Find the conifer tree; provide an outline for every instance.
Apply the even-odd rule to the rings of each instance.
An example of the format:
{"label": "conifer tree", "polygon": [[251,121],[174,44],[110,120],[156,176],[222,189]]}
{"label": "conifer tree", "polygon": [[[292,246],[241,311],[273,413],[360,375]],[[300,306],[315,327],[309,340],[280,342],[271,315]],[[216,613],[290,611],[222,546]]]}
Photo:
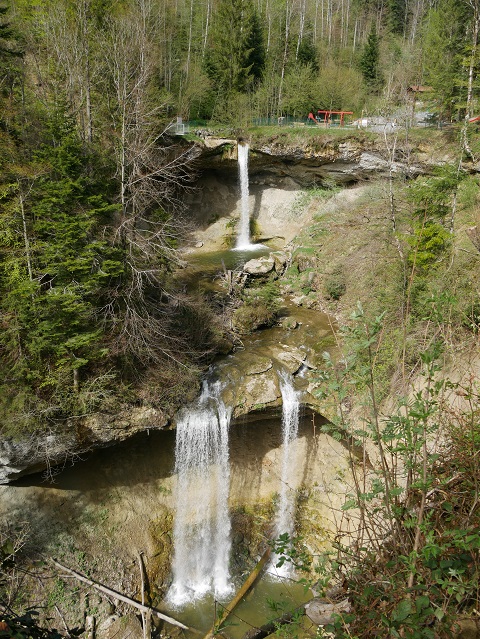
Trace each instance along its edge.
{"label": "conifer tree", "polygon": [[207,71],[209,75],[215,82],[222,95],[227,96],[233,92],[244,92],[250,85],[254,77],[259,78],[263,63],[263,56],[259,45],[260,31],[251,0],[220,0],[212,27],[212,48],[207,58]]}
{"label": "conifer tree", "polygon": [[251,64],[250,74],[255,81],[261,80],[265,68],[266,58],[266,54],[263,29],[261,21],[257,11],[253,10],[251,22],[251,31],[247,47],[251,50],[247,61],[250,66]]}
{"label": "conifer tree", "polygon": [[378,90],[382,83],[379,56],[380,52],[379,45],[379,38],[377,34],[375,23],[373,23],[371,30],[368,36],[367,41],[360,59],[360,69],[366,83],[371,90]]}
{"label": "conifer tree", "polygon": [[465,80],[464,76],[465,72],[464,60],[465,48],[470,46],[470,42],[465,40],[465,35],[468,31],[468,3],[455,0],[441,0],[438,5],[430,11],[424,34],[424,66],[425,80],[435,91],[443,116],[449,119],[453,117],[461,104],[466,102]]}
{"label": "conifer tree", "polygon": [[406,12],[407,14],[406,0],[389,0],[388,5],[388,25],[392,33],[399,35],[404,35],[406,24]]}

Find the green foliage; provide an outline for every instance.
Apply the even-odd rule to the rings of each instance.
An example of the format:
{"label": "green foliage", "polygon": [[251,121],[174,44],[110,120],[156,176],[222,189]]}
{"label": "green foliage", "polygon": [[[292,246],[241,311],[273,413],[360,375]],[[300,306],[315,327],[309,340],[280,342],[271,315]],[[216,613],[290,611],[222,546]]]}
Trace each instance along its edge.
{"label": "green foliage", "polygon": [[406,4],[406,0],[388,0],[388,25],[392,33],[400,35],[403,35],[406,29],[407,8]]}
{"label": "green foliage", "polygon": [[308,113],[316,102],[314,79],[314,71],[310,64],[295,65],[287,74],[285,78],[283,98],[281,106],[283,113],[304,119]]}
{"label": "green foliage", "polygon": [[307,34],[307,35],[303,37],[298,48],[298,52],[297,59],[300,64],[309,66],[314,70],[312,71],[318,72],[319,68],[318,59],[318,55],[313,38],[311,34]]}
{"label": "green foliage", "polygon": [[466,95],[462,78],[464,70],[462,63],[463,56],[465,49],[470,43],[465,41],[465,29],[468,18],[468,3],[458,2],[454,0],[443,0],[429,11],[429,19],[425,23],[424,43],[425,59],[425,81],[434,88],[438,102],[440,103],[443,114],[448,118],[454,117],[459,104],[464,101]]}
{"label": "green foliage", "polygon": [[100,223],[117,207],[109,205],[96,191],[98,187],[87,175],[88,164],[72,120],[55,111],[47,129],[47,142],[40,146],[36,155],[40,173],[26,181],[21,177],[4,192],[7,205],[1,224],[4,232],[0,236],[0,250],[4,256],[0,282],[3,290],[4,310],[17,320],[2,334],[1,342],[10,354],[15,370],[34,386],[56,386],[60,374],[68,378],[70,373],[104,356],[106,351],[101,342],[101,331],[95,326],[94,309],[102,304],[105,288],[121,275],[123,268],[118,251],[95,235]]}
{"label": "green foliage", "polygon": [[373,22],[372,27],[367,39],[367,42],[362,53],[360,60],[360,69],[366,83],[371,90],[378,91],[382,83],[382,78],[380,68],[380,41],[376,29],[375,22]]}
{"label": "green foliage", "polygon": [[325,277],[324,284],[324,294],[330,299],[335,300],[339,300],[346,291],[346,280],[345,275],[341,267],[336,267],[332,272]]}
{"label": "green foliage", "polygon": [[236,309],[233,315],[233,324],[235,329],[243,334],[248,334],[259,328],[271,326],[275,323],[280,305],[278,284],[273,281],[268,281],[260,288],[244,289],[241,296],[243,303],[240,307]]}
{"label": "green foliage", "polygon": [[[416,638],[449,636],[450,629],[459,611],[467,612],[477,605],[480,589],[478,557],[479,545],[476,481],[478,462],[480,389],[473,382],[466,388],[440,378],[438,362],[442,347],[435,342],[421,356],[423,370],[421,382],[386,416],[380,416],[377,397],[377,355],[382,334],[382,317],[368,322],[360,307],[352,318],[352,324],[344,329],[346,350],[336,365],[326,354],[319,392],[320,398],[337,406],[337,417],[326,430],[349,444],[356,490],[345,501],[344,510],[352,510],[358,524],[358,543],[343,547],[341,540],[334,542],[334,553],[324,553],[318,566],[321,587],[326,588],[338,577],[346,584],[353,606],[352,615],[340,616],[324,630],[338,637],[356,637],[387,636]],[[367,441],[375,446],[379,462],[368,474],[365,482],[354,461]],[[344,408],[352,393],[359,392],[365,397],[364,427],[352,425]],[[462,395],[468,400],[459,409],[447,409],[443,401],[446,389]],[[440,428],[448,443],[446,447],[437,445]],[[446,487],[453,481],[458,482],[458,490],[452,491]]]}
{"label": "green foliage", "polygon": [[429,267],[445,254],[445,252],[451,242],[451,234],[440,224],[432,222],[428,222],[424,224],[417,224],[413,230],[413,235],[406,238],[411,249],[408,255],[408,260],[410,264],[414,264],[421,271]]}
{"label": "green foliage", "polygon": [[296,570],[308,572],[311,566],[312,560],[311,555],[302,548],[302,537],[292,537],[287,533],[283,533],[276,539],[268,542],[273,551],[278,557],[276,567],[280,568],[286,563],[291,564]]}
{"label": "green foliage", "polygon": [[439,167],[435,167],[433,171],[433,175],[425,178],[418,178],[411,186],[409,190],[409,199],[413,202],[416,207],[415,213],[420,219],[444,221],[447,216],[452,213],[453,199],[461,182],[466,176],[465,172],[458,169],[458,167],[451,164],[446,164]]}
{"label": "green foliage", "polygon": [[361,108],[364,98],[364,90],[361,72],[356,69],[346,66],[338,64],[331,60],[322,66],[315,87],[318,105],[326,109],[339,110],[355,110]]}
{"label": "green foliage", "polygon": [[260,23],[250,0],[221,0],[217,8],[214,18],[212,45],[208,52],[206,63],[207,73],[211,78],[225,98],[232,92],[244,92],[254,79],[261,77],[264,63],[263,42],[263,37]]}

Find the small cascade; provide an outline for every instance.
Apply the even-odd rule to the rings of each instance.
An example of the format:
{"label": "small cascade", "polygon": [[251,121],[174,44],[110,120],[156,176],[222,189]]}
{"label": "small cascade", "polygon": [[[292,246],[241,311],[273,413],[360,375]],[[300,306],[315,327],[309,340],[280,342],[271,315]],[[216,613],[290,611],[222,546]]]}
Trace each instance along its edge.
{"label": "small cascade", "polygon": [[249,177],[248,172],[249,144],[237,144],[238,163],[241,201],[241,209],[240,222],[236,244],[236,249],[244,249],[250,247],[250,224],[249,201]]}
{"label": "small cascade", "polygon": [[204,382],[203,390],[196,407],[185,410],[177,425],[176,442],[176,461],[175,470],[177,474],[176,509],[174,533],[173,582],[167,598],[175,606],[181,606],[210,592],[221,598],[229,594],[231,589],[229,569],[229,559],[231,546],[228,504],[229,482],[229,463],[228,434],[231,412],[220,398],[221,383],[209,384]]}
{"label": "small cascade", "polygon": [[[294,389],[292,376],[284,371],[279,371],[280,388],[282,397],[282,420],[283,446],[281,472],[281,480],[278,509],[274,532],[274,539],[287,532],[291,537],[294,533],[295,495],[292,486],[293,474],[295,461],[292,454],[291,445],[298,435],[299,415],[299,393]],[[286,561],[280,568],[273,568],[279,576],[287,576],[291,571],[291,565]],[[278,561],[278,556],[273,556],[272,561],[273,567]]]}

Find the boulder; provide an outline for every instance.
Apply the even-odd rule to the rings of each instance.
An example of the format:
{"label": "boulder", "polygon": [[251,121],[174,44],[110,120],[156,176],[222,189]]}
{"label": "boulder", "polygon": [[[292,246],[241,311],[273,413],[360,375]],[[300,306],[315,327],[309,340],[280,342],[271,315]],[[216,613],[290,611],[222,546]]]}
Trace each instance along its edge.
{"label": "boulder", "polygon": [[141,623],[133,613],[129,615],[120,617],[113,615],[97,627],[96,635],[97,639],[144,639],[143,629]]}
{"label": "boulder", "polygon": [[317,266],[317,259],[315,254],[310,250],[302,250],[300,247],[295,253],[292,259],[293,264],[297,265],[298,271],[301,273],[309,269],[315,269]]}
{"label": "boulder", "polygon": [[253,276],[262,276],[267,274],[273,271],[275,267],[275,259],[271,256],[266,257],[255,258],[247,262],[243,267],[243,271]]}
{"label": "boulder", "polygon": [[284,272],[288,262],[288,258],[287,254],[281,251],[271,252],[270,257],[274,259],[274,266],[276,273],[280,275]]}
{"label": "boulder", "polygon": [[332,603],[327,600],[320,598],[315,598],[305,605],[305,613],[311,621],[317,625],[326,625],[332,623],[335,615],[340,615],[343,613],[349,613],[351,610],[351,605],[347,598],[337,603]]}
{"label": "boulder", "polygon": [[478,622],[474,619],[460,619],[454,623],[454,635],[455,639],[476,639],[480,638],[480,628]]}
{"label": "boulder", "polygon": [[281,344],[271,347],[272,356],[278,361],[287,369],[289,373],[294,374],[298,371],[306,357],[306,353],[298,348],[291,347]]}

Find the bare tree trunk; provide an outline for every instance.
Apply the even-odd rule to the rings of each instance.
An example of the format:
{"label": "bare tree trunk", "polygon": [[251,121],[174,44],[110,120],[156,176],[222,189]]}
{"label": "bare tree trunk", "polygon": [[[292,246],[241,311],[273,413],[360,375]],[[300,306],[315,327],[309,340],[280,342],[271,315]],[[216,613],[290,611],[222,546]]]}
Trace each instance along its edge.
{"label": "bare tree trunk", "polygon": [[22,194],[19,197],[20,208],[22,220],[24,242],[28,273],[29,275],[29,279],[32,283],[33,279],[33,274],[31,261],[31,257],[30,244],[28,236],[26,218],[24,203],[24,198]]}
{"label": "bare tree trunk", "polygon": [[299,32],[297,41],[296,54],[296,59],[297,61],[301,44],[303,38],[305,22],[306,6],[306,0],[302,0],[300,11],[300,17]]}
{"label": "bare tree trunk", "polygon": [[210,25],[211,11],[211,0],[207,0],[206,11],[205,23],[205,27],[203,41],[202,57],[206,56],[205,55],[206,50],[208,41],[208,37]]}
{"label": "bare tree trunk", "polygon": [[464,124],[462,128],[462,145],[464,153],[471,159],[475,159],[468,138],[468,127],[469,121],[472,116],[473,104],[473,91],[475,75],[475,69],[477,61],[477,55],[480,20],[478,0],[468,0],[468,5],[472,8],[473,14],[471,47],[468,74],[467,89],[467,99],[465,116],[464,120]]}
{"label": "bare tree trunk", "polygon": [[185,71],[186,81],[188,81],[191,59],[192,44],[193,30],[193,14],[194,0],[190,0],[189,30],[186,62],[185,67]]}
{"label": "bare tree trunk", "polygon": [[290,0],[286,0],[285,25],[284,47],[283,54],[280,80],[278,98],[278,102],[277,111],[279,115],[281,112],[281,105],[283,94],[283,87],[288,56],[288,41],[290,33],[291,17],[293,9],[293,1],[290,5]]}
{"label": "bare tree trunk", "polygon": [[86,138],[90,143],[93,138],[93,124],[92,119],[91,96],[90,58],[90,45],[89,22],[89,0],[84,0],[79,9],[79,17],[82,33],[82,38],[83,78],[85,97],[86,131]]}

